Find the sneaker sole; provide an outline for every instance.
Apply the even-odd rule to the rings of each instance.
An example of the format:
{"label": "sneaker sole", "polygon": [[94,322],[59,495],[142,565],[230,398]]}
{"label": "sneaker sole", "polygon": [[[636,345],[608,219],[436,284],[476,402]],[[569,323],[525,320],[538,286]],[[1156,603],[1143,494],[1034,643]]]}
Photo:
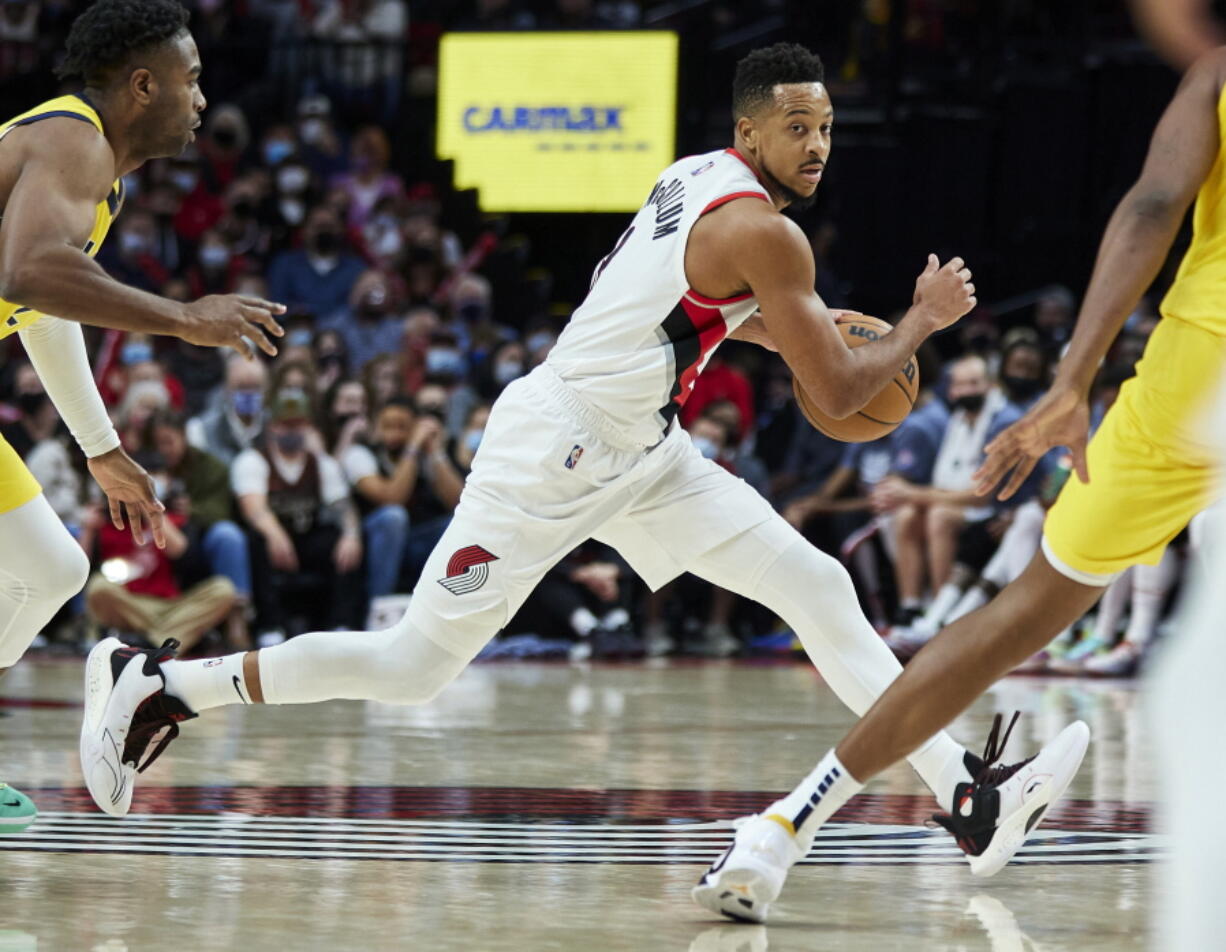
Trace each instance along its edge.
{"label": "sneaker sole", "polygon": [[20,833],[27,829],[38,817],[38,813],[25,816],[0,817],[0,835],[11,835]]}
{"label": "sneaker sole", "polygon": [[691,891],[691,896],[696,903],[714,913],[720,914],[735,921],[761,923],[766,921],[770,905],[777,897],[778,889],[760,872],[751,868],[737,869],[723,868],[719,873],[717,882],[697,885]]}
{"label": "sneaker sole", "polygon": [[972,875],[978,878],[986,878],[996,874],[1008,863],[1041,821],[1051,805],[1063,795],[1078,770],[1088,748],[1090,733],[1088,726],[1079,721],[1064,730],[1073,730],[1077,736],[1062,760],[1053,769],[1053,782],[1056,774],[1064,774],[1064,781],[1048,783],[1031,797],[1024,806],[1013,813],[997,829],[987,850],[979,856],[967,856]]}
{"label": "sneaker sole", "polygon": [[79,745],[81,767],[87,788],[99,809],[112,816],[122,817],[128,813],[127,804],[120,808],[128,783],[121,760],[122,751],[109,736],[97,737],[114,687],[111,662],[113,652],[124,646],[117,638],[107,638],[94,647],[87,658],[84,679],[85,702]]}

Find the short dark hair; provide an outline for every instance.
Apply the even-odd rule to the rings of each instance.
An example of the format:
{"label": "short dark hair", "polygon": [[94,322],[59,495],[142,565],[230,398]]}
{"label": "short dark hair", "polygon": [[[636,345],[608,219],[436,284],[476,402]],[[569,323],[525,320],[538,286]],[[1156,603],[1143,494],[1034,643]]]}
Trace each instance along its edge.
{"label": "short dark hair", "polygon": [[751,115],[772,99],[774,87],[780,84],[824,82],[824,67],[820,57],[797,43],[781,43],[752,51],[737,64],[733,86],[732,108],[734,121],[742,116]]}
{"label": "short dark hair", "polygon": [[147,52],[186,31],[190,13],[176,0],[97,0],[73,22],[66,43],[66,58],[55,70],[60,79],[82,77],[88,86],[103,86],[112,78],[115,71],[129,61],[134,54]]}

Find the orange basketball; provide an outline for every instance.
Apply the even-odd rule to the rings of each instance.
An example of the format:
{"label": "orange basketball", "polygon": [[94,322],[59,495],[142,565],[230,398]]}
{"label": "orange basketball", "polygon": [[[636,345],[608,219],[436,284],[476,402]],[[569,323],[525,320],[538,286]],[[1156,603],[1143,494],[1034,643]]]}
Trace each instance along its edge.
{"label": "orange basketball", "polygon": [[[919,385],[918,367],[913,354],[907,362],[883,389],[860,411],[842,420],[835,419],[822,412],[810,399],[797,378],[793,378],[793,388],[798,407],[809,422],[823,434],[844,442],[868,442],[889,434],[903,421],[914,405]],[[839,318],[837,325],[847,346],[853,349],[892,331],[892,325],[875,317],[858,315]]]}

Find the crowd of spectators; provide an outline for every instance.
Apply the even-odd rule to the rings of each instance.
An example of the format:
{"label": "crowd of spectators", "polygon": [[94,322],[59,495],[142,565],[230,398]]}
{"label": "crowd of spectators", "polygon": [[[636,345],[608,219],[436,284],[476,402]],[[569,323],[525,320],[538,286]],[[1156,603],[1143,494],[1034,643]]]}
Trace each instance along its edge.
{"label": "crowd of spectators", "polygon": [[[170,522],[165,550],[137,546],[107,521],[96,490],[15,337],[9,338],[0,380],[0,429],[38,477],[55,509],[95,560],[87,590],[62,612],[45,637],[56,645],[80,648],[105,629],[152,641],[172,636],[202,652],[272,644],[312,628],[357,629],[403,605],[457,503],[493,401],[505,386],[545,360],[560,327],[547,313],[525,313],[499,296],[498,238],[469,236],[443,213],[449,198],[436,183],[405,180],[382,125],[341,123],[345,91],[312,90],[274,121],[256,123],[238,104],[213,103],[197,144],[175,159],[154,161],[126,181],[126,206],[97,260],[122,281],[181,300],[218,292],[246,292],[287,304],[286,333],[276,360],[252,359],[139,335],[89,330],[98,382],[126,448],[154,476]],[[850,567],[867,613],[900,656],[908,657],[944,623],[980,605],[1021,570],[1037,548],[1043,515],[1068,473],[1067,460],[1054,453],[1007,505],[985,500],[969,490],[985,444],[1040,397],[1071,331],[1077,305],[1070,290],[1042,289],[1026,313],[971,315],[938,352],[928,344],[920,355],[924,389],[911,415],[891,436],[865,445],[840,445],[807,425],[792,402],[790,373],[776,354],[728,342],[706,368],[679,418],[701,452],[760,490],[798,530]],[[722,656],[792,644],[766,610],[689,578],[649,594],[615,552],[588,542],[555,567],[494,648],[520,654]],[[1161,567],[1136,569],[1117,584],[1083,637],[1071,631],[1036,665],[1113,674],[1135,670],[1180,574],[1174,553]],[[480,0],[455,14],[455,27],[634,26],[645,5],[564,0],[536,5]],[[357,39],[404,34],[408,10],[403,0],[318,3],[309,29]],[[1094,392],[1097,420],[1126,379],[1158,317],[1148,304],[1129,321]],[[826,221],[813,228],[821,291],[831,305],[855,306],[833,263],[837,231]],[[74,3],[4,4],[0,22],[66,24]],[[303,29],[297,4],[251,0],[250,10],[276,36]],[[201,44],[228,31],[231,3],[201,0],[196,13],[207,25]],[[387,78],[373,69],[362,74],[372,84]],[[1117,637],[1129,602],[1130,627]]]}

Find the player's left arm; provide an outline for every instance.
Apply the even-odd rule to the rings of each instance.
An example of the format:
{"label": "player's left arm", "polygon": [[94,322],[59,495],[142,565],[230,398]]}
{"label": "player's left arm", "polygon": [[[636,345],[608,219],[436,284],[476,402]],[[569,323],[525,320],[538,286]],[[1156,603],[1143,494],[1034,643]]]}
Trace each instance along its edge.
{"label": "player's left arm", "polygon": [[144,526],[148,526],[158,547],[166,546],[166,530],[163,504],[157,499],[152,480],[144,470],[130,458],[121,446],[92,374],[80,324],[45,315],[38,321],[18,331],[23,346],[48,395],[89,461],[91,471],[107,495],[113,523],[121,530],[127,521],[137,542],[144,542]]}
{"label": "player's left arm", "polygon": [[1156,128],[1140,176],[1118,204],[1105,231],[1089,285],[1067,353],[1061,361],[1051,388],[1026,414],[987,445],[985,461],[975,475],[978,492],[985,494],[1008,476],[997,498],[1006,500],[1018,490],[1039,460],[1054,446],[1069,446],[1076,474],[1082,482],[1090,482],[1086,456],[1089,424],[1088,394],[1103,358],[1129,315],[1158,275],[1188,210],[1217,159],[1221,148],[1218,106],[1226,74],[1226,48],[1201,58],[1188,72]]}

